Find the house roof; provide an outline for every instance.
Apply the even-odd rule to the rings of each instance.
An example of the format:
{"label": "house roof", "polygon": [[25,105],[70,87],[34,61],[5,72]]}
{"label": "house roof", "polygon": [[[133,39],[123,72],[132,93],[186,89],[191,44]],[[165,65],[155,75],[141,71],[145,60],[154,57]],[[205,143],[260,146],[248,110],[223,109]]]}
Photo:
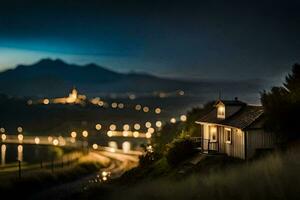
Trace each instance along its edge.
{"label": "house roof", "polygon": [[200,122],[212,123],[216,124],[225,125],[242,129],[244,129],[248,127],[262,115],[264,111],[262,106],[254,106],[248,105],[242,102],[237,103],[239,102],[228,101],[230,102],[228,105],[227,101],[223,101],[221,102],[225,104],[226,114],[226,118],[224,119],[217,118],[217,108],[213,108],[209,113],[197,121]]}

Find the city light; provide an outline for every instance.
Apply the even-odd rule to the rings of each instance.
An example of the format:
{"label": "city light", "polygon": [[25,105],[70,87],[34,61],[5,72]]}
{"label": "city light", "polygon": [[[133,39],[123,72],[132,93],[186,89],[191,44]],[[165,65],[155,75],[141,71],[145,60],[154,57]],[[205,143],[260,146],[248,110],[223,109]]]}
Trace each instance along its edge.
{"label": "city light", "polygon": [[88,131],[84,130],[82,133],[83,138],[84,137],[88,137]]}
{"label": "city light", "polygon": [[151,138],[152,134],[151,136],[151,133],[147,132],[146,134],[146,138]]}
{"label": "city light", "polygon": [[138,104],[138,105],[135,106],[135,109],[139,111],[140,109],[141,111],[142,106]]}
{"label": "city light", "polygon": [[77,136],[77,134],[74,130],[72,133],[71,131],[71,136],[72,138],[76,138]]}
{"label": "city light", "polygon": [[144,108],[143,106],[143,110],[145,113],[149,112],[149,107],[145,106]]}
{"label": "city light", "polygon": [[101,130],[102,127],[101,124],[96,124],[95,128],[97,129],[95,130]]}
{"label": "city light", "polygon": [[133,135],[135,138],[139,137],[139,132],[138,131],[134,131],[133,134]]}
{"label": "city light", "polygon": [[170,122],[174,124],[175,122],[176,124],[176,118],[172,118],[171,117]]}
{"label": "city light", "polygon": [[108,137],[112,137],[113,135],[113,131],[108,131],[107,134]]}
{"label": "city light", "polygon": [[7,138],[5,134],[2,134],[1,137],[2,141],[5,141],[6,139]]}
{"label": "city light", "polygon": [[53,145],[56,146],[59,144],[59,141],[56,139],[53,140]]}
{"label": "city light", "polygon": [[98,150],[98,145],[96,144],[94,144],[93,143],[92,148],[96,150],[97,148]]}
{"label": "city light", "polygon": [[102,174],[103,177],[107,176],[109,174],[105,171],[103,171]]}
{"label": "city light", "polygon": [[48,141],[50,144],[53,140],[53,137],[49,136],[48,137]]}
{"label": "city light", "polygon": [[131,147],[131,146],[130,142],[126,141],[122,143],[122,148],[124,153],[128,153],[130,151]]}
{"label": "city light", "polygon": [[123,109],[124,108],[124,104],[123,103],[119,103],[118,106],[119,109]]}
{"label": "city light", "polygon": [[156,125],[155,123],[156,127],[160,128],[162,126],[162,122],[160,121],[156,121]]}
{"label": "city light", "polygon": [[188,119],[187,118],[186,115],[181,115],[180,118],[181,121],[184,122]]}
{"label": "city light", "polygon": [[116,129],[117,128],[115,124],[111,124],[109,128],[111,131],[115,131]]}
{"label": "city light", "polygon": [[17,135],[19,142],[22,142],[24,138],[25,137],[21,134],[18,134],[18,137]]}
{"label": "city light", "polygon": [[161,109],[160,108],[156,108],[155,111],[156,114],[160,114],[161,113]]}
{"label": "city light", "polygon": [[135,125],[134,123],[134,129],[136,130],[140,130],[140,124],[136,123]]}
{"label": "city light", "polygon": [[114,101],[111,105],[112,108],[117,108],[118,104],[115,102]]}
{"label": "city light", "polygon": [[1,133],[4,133],[5,132],[5,128],[1,127],[0,130]]}
{"label": "city light", "polygon": [[127,124],[125,124],[124,123],[123,128],[124,131],[128,131],[130,128],[131,127]]}
{"label": "city light", "polygon": [[35,143],[38,144],[40,143],[40,141],[39,137],[35,137]]}
{"label": "city light", "polygon": [[149,128],[147,132],[152,133],[150,134],[154,133],[155,129],[154,131],[154,128]]}
{"label": "city light", "polygon": [[17,130],[20,134],[23,130],[23,128],[19,126],[18,128],[17,126]]}
{"label": "city light", "polygon": [[122,133],[124,137],[128,137],[129,133],[129,131],[123,131]]}
{"label": "city light", "polygon": [[48,105],[50,103],[49,99],[44,99],[43,102],[43,104]]}
{"label": "city light", "polygon": [[152,122],[146,122],[145,125],[146,128],[150,128],[152,124],[150,123]]}

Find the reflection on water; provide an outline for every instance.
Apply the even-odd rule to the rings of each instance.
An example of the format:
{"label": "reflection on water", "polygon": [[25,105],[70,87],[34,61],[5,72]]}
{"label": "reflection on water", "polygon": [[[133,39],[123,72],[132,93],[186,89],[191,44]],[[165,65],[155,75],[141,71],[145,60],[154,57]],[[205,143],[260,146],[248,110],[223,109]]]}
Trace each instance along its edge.
{"label": "reflection on water", "polygon": [[23,146],[22,145],[18,145],[17,150],[18,148],[18,158],[17,156],[18,161],[23,161]]}
{"label": "reflection on water", "polygon": [[3,144],[1,146],[1,165],[5,165],[6,151],[6,146],[7,145]]}
{"label": "reflection on water", "polygon": [[122,148],[124,152],[124,153],[128,153],[131,149],[131,143],[127,141],[124,141],[122,144]]}

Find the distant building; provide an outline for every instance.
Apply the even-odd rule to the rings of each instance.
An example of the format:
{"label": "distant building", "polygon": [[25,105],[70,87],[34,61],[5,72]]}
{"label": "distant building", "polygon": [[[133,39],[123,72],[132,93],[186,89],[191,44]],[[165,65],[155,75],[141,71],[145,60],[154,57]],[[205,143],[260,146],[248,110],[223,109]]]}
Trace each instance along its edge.
{"label": "distant building", "polygon": [[264,111],[262,106],[255,106],[249,105],[236,99],[237,100],[228,101],[218,100],[211,111],[206,115],[197,121],[196,121],[201,127],[200,139],[201,141],[201,149],[203,153],[209,153],[214,152],[226,154],[229,156],[235,157],[243,159],[248,159],[252,157],[260,151],[275,148],[275,135],[272,133],[266,132],[263,127],[264,117]]}
{"label": "distant building", "polygon": [[67,104],[79,104],[83,103],[83,102],[86,98],[86,96],[84,95],[79,95],[78,92],[75,87],[74,87],[68,97],[64,97],[58,98],[50,99],[50,102],[54,103]]}

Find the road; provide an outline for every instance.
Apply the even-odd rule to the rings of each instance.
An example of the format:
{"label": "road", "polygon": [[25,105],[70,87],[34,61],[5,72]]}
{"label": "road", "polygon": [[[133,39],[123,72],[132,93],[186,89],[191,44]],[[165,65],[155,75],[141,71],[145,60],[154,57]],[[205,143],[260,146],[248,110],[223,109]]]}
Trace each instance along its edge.
{"label": "road", "polygon": [[121,153],[123,152],[112,152],[105,150],[94,150],[89,153],[93,158],[93,159],[105,162],[109,162],[108,167],[102,169],[98,172],[82,178],[73,182],[66,183],[61,185],[52,187],[33,196],[32,199],[53,199],[57,200],[66,198],[67,196],[81,192],[92,186],[96,184],[100,184],[108,179],[114,179],[119,177],[125,172],[137,166],[139,161],[138,156],[141,152]]}

